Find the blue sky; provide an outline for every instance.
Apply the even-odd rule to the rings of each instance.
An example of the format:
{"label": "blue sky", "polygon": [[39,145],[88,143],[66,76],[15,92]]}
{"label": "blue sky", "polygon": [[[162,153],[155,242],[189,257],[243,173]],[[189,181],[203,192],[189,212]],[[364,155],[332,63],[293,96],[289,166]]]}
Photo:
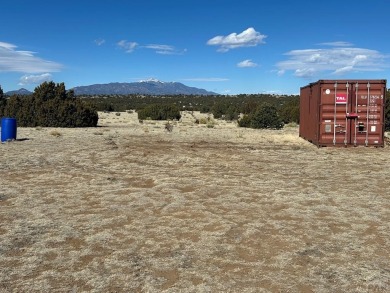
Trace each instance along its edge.
{"label": "blue sky", "polygon": [[0,84],[4,92],[21,88],[32,90],[43,81],[64,82],[68,89],[76,86],[114,82],[133,82],[152,78],[167,82],[174,81],[223,94],[260,93],[285,94],[298,94],[300,87],[320,79],[389,79],[390,75],[390,16],[390,0],[358,1],[347,0],[341,1],[221,0],[158,0],[67,1],[11,0],[2,2],[0,34]]}

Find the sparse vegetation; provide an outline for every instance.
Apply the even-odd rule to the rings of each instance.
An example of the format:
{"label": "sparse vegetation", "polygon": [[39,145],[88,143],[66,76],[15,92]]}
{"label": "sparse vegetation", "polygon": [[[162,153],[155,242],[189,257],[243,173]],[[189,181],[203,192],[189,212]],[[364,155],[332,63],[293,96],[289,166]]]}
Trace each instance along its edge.
{"label": "sparse vegetation", "polygon": [[165,125],[165,129],[169,132],[172,132],[173,128],[173,124],[172,124],[169,122],[168,121]]}
{"label": "sparse vegetation", "polygon": [[53,136],[58,137],[62,136],[61,132],[60,132],[57,130],[51,130],[49,134]]}
{"label": "sparse vegetation", "polygon": [[207,123],[209,119],[205,117],[201,117],[203,118],[197,119],[198,123],[196,124],[207,124]]}
{"label": "sparse vegetation", "polygon": [[[299,96],[291,95],[246,94],[232,96],[224,95],[210,95],[206,96],[186,95],[155,96],[139,95],[130,95],[122,96],[118,95],[86,96],[82,96],[83,99],[91,101],[99,111],[125,111],[129,109],[141,110],[152,104],[167,105],[175,105],[181,110],[196,111],[213,114],[215,119],[236,120],[240,113],[248,114],[252,112],[261,104],[268,103],[276,107],[278,112],[283,110],[284,114],[279,113],[282,118],[291,120],[298,123],[299,115]],[[288,114],[289,109],[296,114]],[[287,123],[291,121],[284,121]]]}
{"label": "sparse vegetation", "polygon": [[[231,122],[218,120],[218,129],[208,129],[205,124],[196,126],[193,121],[209,114],[198,113],[182,113],[187,125],[180,124],[173,135],[167,135],[164,125],[167,121],[154,121],[153,126],[139,124],[137,115],[122,115],[119,120],[114,113],[100,113],[99,128],[80,129],[68,128],[58,129],[62,135],[59,139],[49,134],[51,130],[19,127],[18,134],[30,140],[14,142],[2,146],[0,206],[0,291],[9,292],[263,292],[389,292],[389,206],[390,187],[386,179],[386,163],[390,158],[390,148],[319,148],[298,137],[298,127],[286,127],[279,131],[233,127]],[[353,170],[353,175],[341,173],[337,176],[329,170]]]}
{"label": "sparse vegetation", "polygon": [[295,128],[299,126],[296,122],[291,122],[289,123],[284,125],[284,127],[290,127]]}

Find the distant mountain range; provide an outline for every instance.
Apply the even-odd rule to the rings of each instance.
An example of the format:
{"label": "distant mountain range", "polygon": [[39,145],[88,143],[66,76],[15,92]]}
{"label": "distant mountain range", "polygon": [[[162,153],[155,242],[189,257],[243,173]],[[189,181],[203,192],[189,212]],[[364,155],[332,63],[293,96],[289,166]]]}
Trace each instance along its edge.
{"label": "distant mountain range", "polygon": [[23,88],[20,88],[22,89],[10,91],[3,93],[8,96],[17,95],[30,95],[33,93],[28,90]]}
{"label": "distant mountain range", "polygon": [[[144,81],[128,83],[120,83],[116,82],[104,84],[98,84],[74,87],[73,89],[76,96],[85,95],[115,95],[113,94],[122,95],[132,94],[155,95],[175,95],[179,94],[190,95],[217,95],[217,93],[194,87],[190,87],[178,82],[164,82],[154,79],[144,80]],[[17,95],[29,95],[33,93],[23,88],[19,89],[20,90],[9,91],[4,94],[8,96]]]}
{"label": "distant mountain range", "polygon": [[178,94],[193,95],[216,95],[216,93],[208,91],[207,90],[194,87],[190,87],[178,82],[164,82],[154,79],[150,79],[144,81],[129,83],[119,83],[97,84],[86,86],[80,86],[73,88],[75,95],[108,95],[115,94],[122,95],[133,94],[156,95],[174,95]]}

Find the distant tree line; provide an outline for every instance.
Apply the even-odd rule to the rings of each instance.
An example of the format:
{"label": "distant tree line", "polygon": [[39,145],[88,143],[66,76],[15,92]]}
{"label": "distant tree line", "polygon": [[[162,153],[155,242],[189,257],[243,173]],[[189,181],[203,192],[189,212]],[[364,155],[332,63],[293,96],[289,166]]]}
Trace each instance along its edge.
{"label": "distant tree line", "polygon": [[[216,119],[237,120],[241,113],[245,115],[245,122],[255,117],[255,112],[257,112],[257,117],[265,108],[267,113],[272,113],[277,116],[274,120],[276,122],[269,128],[280,128],[279,125],[292,122],[299,123],[299,96],[295,95],[283,95],[279,96],[266,94],[244,94],[232,96],[228,95],[184,95],[162,96],[150,96],[133,94],[124,96],[116,95],[82,96],[82,98],[92,101],[98,111],[123,111],[131,109],[135,109],[144,120],[144,109],[151,110],[150,105],[153,105],[155,113],[157,105],[160,107],[170,107],[179,110],[198,111],[205,113],[212,113]],[[249,125],[242,123],[242,127],[254,127],[259,124],[255,122]],[[148,117],[154,116],[149,114]],[[277,120],[281,120],[281,123]]]}
{"label": "distant tree line", "polygon": [[[33,94],[29,96],[14,95],[8,98],[5,97],[0,86],[0,117],[14,117],[18,119],[18,125],[23,126],[81,127],[96,126],[98,119],[97,111],[123,111],[132,109],[137,111],[140,119],[164,120],[169,119],[180,119],[180,111],[185,110],[212,113],[216,119],[239,120],[239,126],[257,128],[273,128],[278,129],[289,123],[299,123],[299,95],[244,94],[231,96],[227,95],[183,95],[163,96],[141,95],[117,95],[81,96],[75,97],[72,90],[66,90],[64,83],[44,82],[34,90]],[[390,90],[387,90],[385,109],[385,130],[390,132]]]}
{"label": "distant tree line", "polygon": [[90,127],[97,126],[98,118],[98,113],[90,102],[75,97],[72,90],[66,91],[64,83],[45,82],[34,89],[33,95],[13,95],[7,99],[4,95],[0,86],[0,117],[11,117],[16,118],[19,126],[26,127],[33,127],[37,126],[48,127]]}
{"label": "distant tree line", "polygon": [[[156,96],[134,95],[118,95],[82,96],[83,99],[91,100],[98,111],[124,111],[128,109],[133,109],[140,111],[149,105],[174,105],[180,110],[199,111],[205,113],[212,113],[216,119],[220,118],[228,120],[237,120],[240,114],[244,114],[244,116],[240,121],[239,125],[243,127],[257,127],[263,125],[264,121],[259,123],[259,116],[265,112],[274,118],[264,118],[265,121],[271,119],[270,128],[280,128],[280,121],[284,124],[291,123],[295,123],[299,124],[300,110],[300,97],[297,95],[279,95],[260,94],[222,95],[200,96],[192,95]],[[390,90],[387,89],[385,109],[385,130],[390,132]]]}

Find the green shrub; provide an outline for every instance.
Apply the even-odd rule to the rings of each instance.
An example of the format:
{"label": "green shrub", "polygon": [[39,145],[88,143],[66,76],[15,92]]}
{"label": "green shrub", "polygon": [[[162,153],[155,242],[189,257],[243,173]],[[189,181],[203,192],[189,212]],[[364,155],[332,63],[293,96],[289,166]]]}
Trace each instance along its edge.
{"label": "green shrub", "polygon": [[211,109],[211,112],[216,120],[221,118],[225,120],[234,120],[238,118],[240,112],[237,106],[238,105],[234,105],[227,101],[220,101],[215,103]]}
{"label": "green shrub", "polygon": [[203,117],[199,119],[199,124],[207,124],[210,119]]}
{"label": "green shrub", "polygon": [[283,128],[283,122],[280,117],[275,106],[265,103],[256,109],[254,113],[246,115],[237,122],[240,127],[246,127],[258,129],[264,128],[275,129],[279,129]]}
{"label": "green shrub", "polygon": [[280,110],[280,116],[282,120],[285,124],[292,122],[299,124],[300,114],[300,102],[299,97],[293,99],[282,105],[281,109]]}
{"label": "green shrub", "polygon": [[73,91],[66,91],[63,83],[59,84],[52,82],[44,82],[34,90],[33,94],[29,96],[21,96],[15,95],[9,98],[3,110],[2,116],[15,117],[18,121],[18,125],[22,127],[34,127],[38,126],[45,127],[96,127],[98,120],[98,116],[97,112],[91,105],[86,102],[74,97]]}
{"label": "green shrub", "polygon": [[259,105],[259,101],[256,101],[252,99],[250,99],[243,103],[243,105],[241,107],[240,112],[244,114],[253,114],[255,112]]}
{"label": "green shrub", "polygon": [[0,85],[0,117],[4,116],[3,115],[4,109],[6,105],[7,102],[2,89]]}
{"label": "green shrub", "polygon": [[167,105],[153,104],[145,107],[145,108],[138,111],[138,118],[142,120],[150,119],[153,120],[174,120],[174,119],[178,120],[182,117],[181,116],[179,108],[175,105]]}
{"label": "green shrub", "polygon": [[276,107],[272,105],[266,103],[262,105],[261,105],[252,116],[250,127],[253,128],[262,128],[279,129],[283,128],[283,123],[278,114]]}
{"label": "green shrub", "polygon": [[211,109],[211,113],[212,113],[215,119],[219,119],[220,118],[226,113],[228,106],[225,101],[221,101],[214,104]]}
{"label": "green shrub", "polygon": [[244,127],[249,128],[251,123],[251,119],[250,115],[244,115],[238,122],[238,126],[240,127]]}

